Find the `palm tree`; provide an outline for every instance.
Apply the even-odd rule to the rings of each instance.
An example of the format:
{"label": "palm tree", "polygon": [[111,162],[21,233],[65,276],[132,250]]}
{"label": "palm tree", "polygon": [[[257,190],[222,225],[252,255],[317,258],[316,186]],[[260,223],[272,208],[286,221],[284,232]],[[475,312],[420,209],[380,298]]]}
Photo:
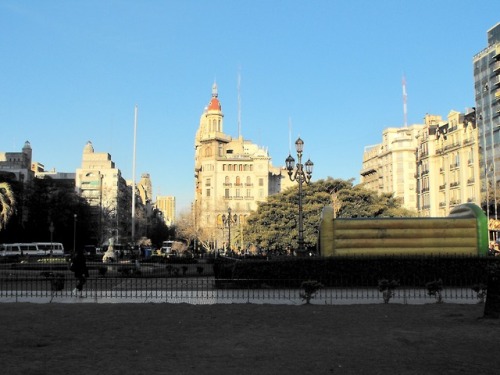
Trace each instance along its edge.
{"label": "palm tree", "polygon": [[15,201],[14,194],[9,184],[5,182],[0,182],[0,232],[4,228],[14,213],[15,209]]}

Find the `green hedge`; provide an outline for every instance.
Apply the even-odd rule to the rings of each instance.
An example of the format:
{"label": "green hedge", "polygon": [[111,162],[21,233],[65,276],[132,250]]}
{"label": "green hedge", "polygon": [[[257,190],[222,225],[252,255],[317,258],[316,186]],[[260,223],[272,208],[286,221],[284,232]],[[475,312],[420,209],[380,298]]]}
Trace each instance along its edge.
{"label": "green hedge", "polygon": [[441,279],[444,285],[449,286],[471,285],[477,283],[487,283],[487,268],[490,261],[499,263],[500,259],[489,257],[420,257],[375,257],[371,258],[363,257],[323,258],[282,258],[265,261],[259,260],[233,260],[226,258],[218,258],[214,264],[214,272],[216,279],[232,280],[242,285],[255,284],[254,280],[266,280],[266,284],[283,284],[283,280],[288,280],[288,285],[299,284],[304,280],[316,280],[327,286],[377,286],[380,279],[399,280],[400,285],[408,286],[421,287],[430,281]]}

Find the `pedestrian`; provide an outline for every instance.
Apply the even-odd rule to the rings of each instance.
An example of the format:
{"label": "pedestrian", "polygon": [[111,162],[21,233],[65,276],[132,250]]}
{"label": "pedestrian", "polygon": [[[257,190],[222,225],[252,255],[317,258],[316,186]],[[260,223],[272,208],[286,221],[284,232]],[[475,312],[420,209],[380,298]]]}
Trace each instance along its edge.
{"label": "pedestrian", "polygon": [[74,272],[75,277],[78,281],[76,286],[72,293],[73,295],[77,295],[77,293],[82,291],[83,287],[86,282],[86,280],[89,276],[88,268],[87,268],[85,255],[84,254],[83,249],[79,249],[76,254],[71,261],[71,265],[70,269]]}

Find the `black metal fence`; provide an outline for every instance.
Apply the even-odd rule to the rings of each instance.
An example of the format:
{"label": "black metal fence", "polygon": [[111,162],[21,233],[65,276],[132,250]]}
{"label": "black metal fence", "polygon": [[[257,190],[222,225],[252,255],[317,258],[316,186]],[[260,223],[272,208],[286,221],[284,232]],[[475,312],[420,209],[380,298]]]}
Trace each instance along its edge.
{"label": "black metal fence", "polygon": [[[82,291],[74,293],[74,289],[77,281],[65,262],[58,263],[42,263],[38,262],[18,263],[4,263],[0,265],[0,302],[139,302],[157,302],[203,304],[232,303],[303,304],[307,298],[301,279],[225,278],[215,277],[212,264],[204,262],[188,264],[139,263],[133,262],[107,265],[96,262],[89,262],[90,275]],[[329,280],[313,294],[309,296],[313,304],[330,304],[384,303],[384,298],[391,303],[413,304],[438,302],[455,303],[477,303],[484,299],[486,285],[475,280],[466,280],[458,274],[455,281],[448,277],[446,282],[432,292],[427,285],[398,285],[388,291],[376,285],[370,285],[364,281],[362,274],[340,275],[343,280]],[[437,281],[428,279],[429,283]]]}

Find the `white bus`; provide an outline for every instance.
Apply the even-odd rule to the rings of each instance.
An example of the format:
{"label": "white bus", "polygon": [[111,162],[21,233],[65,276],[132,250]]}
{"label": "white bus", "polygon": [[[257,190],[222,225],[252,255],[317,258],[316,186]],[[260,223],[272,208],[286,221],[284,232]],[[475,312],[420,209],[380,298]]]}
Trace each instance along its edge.
{"label": "white bus", "polygon": [[36,245],[38,250],[38,254],[36,255],[46,255],[63,256],[64,254],[64,248],[62,244],[63,243],[49,242],[37,242]]}
{"label": "white bus", "polygon": [[0,256],[48,256],[52,255],[57,256],[64,256],[64,248],[62,243],[51,242],[40,242],[38,243],[22,243],[0,244]]}

